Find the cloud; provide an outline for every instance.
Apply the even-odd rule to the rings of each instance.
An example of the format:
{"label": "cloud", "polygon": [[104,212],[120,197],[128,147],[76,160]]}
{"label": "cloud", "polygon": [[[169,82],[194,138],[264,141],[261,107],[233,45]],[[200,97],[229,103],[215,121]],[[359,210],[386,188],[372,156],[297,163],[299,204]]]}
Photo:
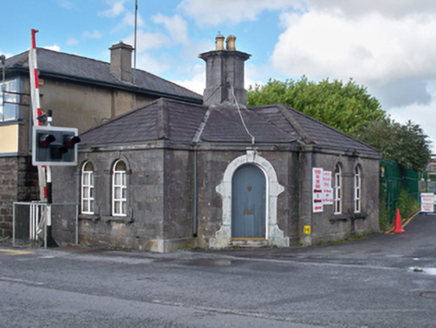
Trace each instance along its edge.
{"label": "cloud", "polygon": [[[419,124],[423,129],[425,134],[429,136],[433,140],[432,144],[433,152],[436,152],[436,126],[432,117],[432,108],[436,108],[436,95],[433,91],[432,96],[432,102],[428,105],[416,104],[412,104],[407,106],[397,107],[393,107],[389,112],[394,120],[399,123],[404,124],[409,120],[410,120],[416,124]],[[410,114],[413,113],[413,116]]]}
{"label": "cloud", "polygon": [[349,18],[359,17],[370,14],[378,13],[386,17],[397,19],[412,15],[426,14],[431,11],[433,12],[436,8],[436,3],[432,0],[421,0],[417,1],[403,0],[368,0],[362,1],[350,0],[346,1],[340,0],[331,0],[327,1],[323,0],[306,0],[306,7],[311,11],[313,10],[338,14]]}
{"label": "cloud", "polygon": [[[171,43],[169,38],[165,35],[160,33],[150,33],[143,30],[137,30],[137,49],[138,53],[139,53],[154,49],[159,49],[167,46]],[[134,34],[132,34],[123,40],[126,43],[132,45],[134,44]]]}
{"label": "cloud", "polygon": [[83,32],[82,36],[86,39],[99,39],[103,36],[102,35],[98,30],[95,30],[91,32],[87,31]]}
{"label": "cloud", "polygon": [[196,64],[191,72],[191,78],[189,79],[184,80],[180,81],[175,81],[173,82],[195,92],[201,95],[203,94],[205,87],[205,70],[204,65]]}
{"label": "cloud", "polygon": [[79,44],[79,40],[75,39],[77,38],[71,37],[69,39],[68,37],[66,44],[70,46],[76,45]]}
{"label": "cloud", "polygon": [[59,52],[60,51],[60,47],[57,45],[55,44],[51,46],[42,47],[45,49],[46,49]]}
{"label": "cloud", "polygon": [[161,73],[166,71],[170,69],[172,65],[168,65],[165,61],[158,60],[157,61],[155,56],[152,56],[147,53],[138,53],[137,58],[137,68],[140,69],[146,70],[146,71],[156,75],[160,75]]}
{"label": "cloud", "polygon": [[[384,88],[385,94],[399,92],[404,92],[405,84],[397,82],[411,79],[416,81],[423,77],[436,74],[436,68],[433,61],[436,56],[436,36],[433,32],[436,28],[436,21],[426,13],[410,15],[400,20],[387,17],[378,12],[369,11],[364,15],[350,19],[342,15],[340,11],[333,11],[330,7],[330,11],[320,11],[312,10],[302,14],[290,13],[282,14],[281,18],[285,31],[281,34],[271,57],[272,64],[277,72],[281,72],[288,77],[300,76],[304,74],[310,78],[319,79],[330,77],[345,80],[352,78],[358,83],[377,88]],[[409,97],[402,97],[403,105],[429,101],[423,83],[416,83],[412,85],[415,91],[420,91]]]}
{"label": "cloud", "polygon": [[0,55],[3,55],[7,58],[14,56],[14,54],[8,53],[3,52],[0,48]]}
{"label": "cloud", "polygon": [[[123,25],[125,26],[134,27],[135,18],[135,14],[129,11],[127,11],[124,16],[122,20]],[[137,17],[137,26],[140,27],[144,26],[144,22],[140,14],[138,14]]]}
{"label": "cloud", "polygon": [[[117,19],[118,23],[115,27],[112,32],[117,32],[126,28],[126,27],[130,28],[135,25],[135,14],[124,6],[125,0],[114,1],[112,0],[106,0],[106,2],[112,7],[105,11],[98,12],[99,16],[108,18]],[[138,13],[136,22],[138,27],[144,26],[144,21],[139,13]],[[120,20],[120,16],[122,17]]]}
{"label": "cloud", "polygon": [[432,100],[432,96],[428,87],[428,82],[423,79],[415,80],[411,79],[397,81],[373,91],[374,94],[385,107],[390,108],[406,106],[410,104],[423,105],[430,105]]}
{"label": "cloud", "polygon": [[243,21],[252,21],[257,20],[260,13],[265,10],[279,10],[288,8],[292,5],[298,5],[300,1],[278,0],[271,1],[257,0],[184,0],[179,4],[178,9],[182,11],[188,16],[192,18],[200,25],[216,26],[223,23],[237,24]]}
{"label": "cloud", "polygon": [[66,10],[70,10],[74,8],[75,8],[75,4],[72,1],[68,0],[59,0],[57,1],[59,5],[63,8],[68,9]]}
{"label": "cloud", "polygon": [[116,17],[123,13],[126,10],[124,6],[124,0],[120,0],[122,1],[114,1],[116,2],[111,1],[107,1],[107,3],[112,5],[113,6],[109,9],[105,11],[98,12],[98,15],[104,17],[111,18]]}
{"label": "cloud", "polygon": [[172,38],[176,43],[182,43],[184,44],[188,42],[187,23],[180,15],[175,15],[172,17],[165,16],[159,13],[159,14],[153,17],[154,23],[159,24],[163,24],[168,32]]}

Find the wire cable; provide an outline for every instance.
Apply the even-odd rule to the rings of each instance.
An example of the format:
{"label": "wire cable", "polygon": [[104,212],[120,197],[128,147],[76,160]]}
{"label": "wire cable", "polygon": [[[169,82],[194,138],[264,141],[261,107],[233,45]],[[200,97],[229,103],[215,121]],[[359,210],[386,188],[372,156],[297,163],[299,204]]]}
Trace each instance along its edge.
{"label": "wire cable", "polygon": [[227,79],[229,80],[227,80],[230,85],[231,90],[233,98],[235,102],[240,117],[243,125],[247,133],[251,138],[253,146],[255,143],[255,139],[254,135],[251,134],[246,125],[241,112],[239,104],[235,96],[234,89],[232,82],[230,78]]}

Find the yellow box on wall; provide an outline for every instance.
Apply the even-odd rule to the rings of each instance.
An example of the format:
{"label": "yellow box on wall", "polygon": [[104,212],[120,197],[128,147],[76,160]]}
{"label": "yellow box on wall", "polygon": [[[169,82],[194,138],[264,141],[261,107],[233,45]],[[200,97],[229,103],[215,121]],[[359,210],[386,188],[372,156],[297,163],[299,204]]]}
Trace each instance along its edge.
{"label": "yellow box on wall", "polygon": [[14,125],[0,126],[0,154],[5,154],[18,153],[18,142],[19,128],[18,123]]}

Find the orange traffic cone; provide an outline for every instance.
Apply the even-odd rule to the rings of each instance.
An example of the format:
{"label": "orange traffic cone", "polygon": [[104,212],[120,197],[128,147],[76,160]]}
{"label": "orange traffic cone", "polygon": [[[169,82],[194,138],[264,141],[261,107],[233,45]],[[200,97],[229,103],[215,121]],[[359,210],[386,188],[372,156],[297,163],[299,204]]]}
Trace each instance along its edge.
{"label": "orange traffic cone", "polygon": [[406,231],[402,229],[401,222],[400,212],[399,209],[397,209],[395,222],[395,226],[393,231],[391,232],[396,233],[403,233]]}

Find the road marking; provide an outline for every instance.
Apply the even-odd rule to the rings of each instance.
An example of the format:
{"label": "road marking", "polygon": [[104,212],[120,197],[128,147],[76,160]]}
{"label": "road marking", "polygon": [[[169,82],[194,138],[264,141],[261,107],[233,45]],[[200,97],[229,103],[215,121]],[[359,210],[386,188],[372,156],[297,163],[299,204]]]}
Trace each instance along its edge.
{"label": "road marking", "polygon": [[[418,211],[413,214],[412,215],[410,218],[402,220],[402,228],[403,228],[413,219],[419,214],[423,212]],[[394,227],[389,230],[384,233],[386,234],[391,234],[394,229]]]}
{"label": "road marking", "polygon": [[210,312],[228,315],[233,315],[251,317],[262,319],[296,323],[296,318],[288,315],[297,315],[302,313],[307,314],[316,314],[323,313],[328,315],[331,314],[335,315],[339,313],[348,314],[375,314],[398,313],[426,313],[427,309],[417,308],[384,309],[355,309],[349,310],[345,309],[323,310],[315,309],[317,310],[294,310],[290,309],[285,312],[267,313],[263,313],[256,311],[230,309],[228,308],[222,308],[202,306],[162,300],[152,300],[151,303],[157,304],[162,306],[179,307],[189,309],[193,309],[206,312]]}
{"label": "road marking", "polygon": [[45,285],[44,283],[31,281],[19,279],[6,277],[0,277],[0,281],[4,281],[16,283],[21,283],[31,285],[41,286]]}
{"label": "road marking", "polygon": [[[285,264],[289,264],[305,266],[305,265],[310,266],[328,266],[339,267],[356,268],[360,269],[362,268],[379,270],[392,271],[399,271],[404,269],[392,267],[383,267],[374,265],[358,264],[352,264],[333,262],[315,262],[315,260],[311,260],[307,261],[294,259],[280,259],[260,258],[251,257],[253,258],[244,257],[229,256],[225,257],[234,260],[244,261],[265,262]],[[350,260],[349,258],[345,258],[342,260]]]}
{"label": "road marking", "polygon": [[0,252],[3,252],[7,254],[8,255],[20,255],[33,254],[36,252],[30,251],[24,251],[16,250],[4,249],[0,249]]}

